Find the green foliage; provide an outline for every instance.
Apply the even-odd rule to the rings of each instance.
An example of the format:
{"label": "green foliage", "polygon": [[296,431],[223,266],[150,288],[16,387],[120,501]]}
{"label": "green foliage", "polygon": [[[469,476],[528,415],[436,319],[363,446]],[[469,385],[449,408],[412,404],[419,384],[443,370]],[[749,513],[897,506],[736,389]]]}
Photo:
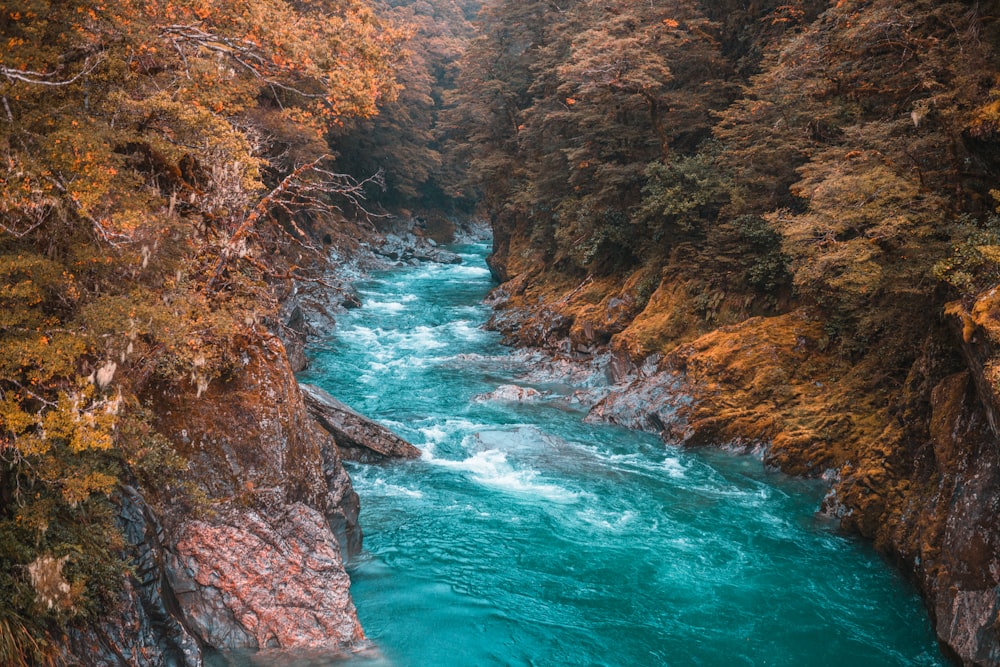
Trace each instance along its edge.
{"label": "green foliage", "polygon": [[682,157],[668,164],[658,161],[648,164],[645,174],[648,181],[643,189],[644,199],[636,217],[644,221],[654,242],[669,243],[673,238],[704,234],[704,225],[715,218],[722,206],[727,203],[732,186],[728,179],[719,169],[713,147],[703,147],[702,151],[694,155]]}
{"label": "green foliage", "polygon": [[579,268],[600,275],[607,275],[634,265],[636,259],[631,246],[633,231],[627,218],[619,210],[594,210],[587,201],[568,199],[560,206],[558,219],[559,223],[555,230],[555,240],[562,250],[563,255]]}
{"label": "green foliage", "polygon": [[964,296],[973,297],[986,290],[1000,284],[1000,217],[992,216],[982,223],[966,216],[957,224],[950,256],[937,262],[932,269],[935,277],[957,289]]}
{"label": "green foliage", "polygon": [[745,243],[748,250],[745,257],[745,280],[747,284],[764,293],[772,293],[787,284],[790,278],[788,257],[783,253],[781,247],[782,237],[764,218],[754,215],[744,215],[736,218],[733,222],[741,240]]}
{"label": "green foliage", "polygon": [[702,285],[700,290],[697,291],[692,301],[692,307],[695,312],[702,316],[704,320],[709,322],[713,321],[717,318],[719,309],[726,297],[725,292]]}

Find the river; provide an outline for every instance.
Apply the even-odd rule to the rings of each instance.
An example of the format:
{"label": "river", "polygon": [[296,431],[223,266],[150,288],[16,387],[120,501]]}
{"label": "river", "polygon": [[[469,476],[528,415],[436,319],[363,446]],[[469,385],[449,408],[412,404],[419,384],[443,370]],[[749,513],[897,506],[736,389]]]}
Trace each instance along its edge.
{"label": "river", "polygon": [[755,665],[882,667],[893,665],[943,665],[926,612],[914,590],[863,542],[838,532],[834,522],[817,515],[824,485],[767,471],[757,458],[712,450],[686,451],[644,434],[582,423],[584,412],[573,399],[574,387],[552,383],[534,387],[543,393],[518,402],[486,396],[503,385],[525,385],[532,357],[501,346],[497,334],[482,329],[490,310],[480,302],[493,284],[484,263],[486,243],[455,247],[465,261],[459,265],[428,264],[383,272],[358,285],[365,307],[343,314],[336,330],[311,350],[311,368],[301,375],[420,447],[422,459],[385,466],[348,466],[362,504],[365,552],[351,564],[352,591],[363,627],[377,650],[358,657],[357,664],[426,667],[510,665],[721,666]]}

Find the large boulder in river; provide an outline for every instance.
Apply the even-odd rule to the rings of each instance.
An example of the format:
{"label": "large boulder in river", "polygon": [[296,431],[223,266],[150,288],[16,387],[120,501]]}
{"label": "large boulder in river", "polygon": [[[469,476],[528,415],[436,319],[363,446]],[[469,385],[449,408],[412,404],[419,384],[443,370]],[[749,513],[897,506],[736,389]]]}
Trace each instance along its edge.
{"label": "large boulder in river", "polygon": [[509,384],[499,385],[494,391],[477,395],[472,399],[478,402],[488,402],[492,401],[503,402],[525,402],[539,399],[544,397],[543,393],[533,388]]}
{"label": "large boulder in river", "polygon": [[420,456],[420,450],[388,429],[361,415],[320,388],[312,385],[299,384],[308,410],[312,417],[327,431],[333,436],[344,459],[366,463],[377,463],[392,459],[416,458]]}

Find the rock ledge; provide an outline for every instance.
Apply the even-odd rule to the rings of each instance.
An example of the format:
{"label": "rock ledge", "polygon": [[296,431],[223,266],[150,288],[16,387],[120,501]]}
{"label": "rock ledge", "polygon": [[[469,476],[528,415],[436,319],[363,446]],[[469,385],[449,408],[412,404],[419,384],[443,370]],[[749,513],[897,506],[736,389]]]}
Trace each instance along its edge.
{"label": "rock ledge", "polygon": [[363,416],[341,402],[319,387],[300,383],[300,388],[309,414],[327,431],[333,436],[344,459],[365,463],[380,463],[392,459],[407,459],[420,457],[420,450],[388,429]]}

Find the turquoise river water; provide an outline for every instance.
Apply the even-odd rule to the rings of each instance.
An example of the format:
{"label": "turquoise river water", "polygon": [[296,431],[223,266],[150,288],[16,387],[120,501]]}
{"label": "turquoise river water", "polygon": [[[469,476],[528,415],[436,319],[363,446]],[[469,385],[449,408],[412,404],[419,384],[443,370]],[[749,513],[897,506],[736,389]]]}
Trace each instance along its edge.
{"label": "turquoise river water", "polygon": [[567,398],[573,388],[547,385],[540,400],[509,402],[482,397],[502,385],[526,385],[527,357],[500,345],[498,336],[481,328],[490,310],[480,302],[492,285],[484,260],[487,244],[459,246],[464,264],[409,267],[378,274],[358,286],[365,305],[340,317],[336,331],[312,350],[311,366],[301,379],[324,387],[349,405],[389,426],[424,451],[420,460],[384,466],[349,466],[361,502],[366,551],[350,566],[353,596],[372,648],[351,663],[420,667],[513,665],[716,666],[762,665],[835,666],[943,665],[926,613],[914,591],[864,543],[838,533],[833,523],[817,515],[823,485],[768,472],[756,458],[711,450],[685,451],[643,434],[583,423],[583,412]]}

